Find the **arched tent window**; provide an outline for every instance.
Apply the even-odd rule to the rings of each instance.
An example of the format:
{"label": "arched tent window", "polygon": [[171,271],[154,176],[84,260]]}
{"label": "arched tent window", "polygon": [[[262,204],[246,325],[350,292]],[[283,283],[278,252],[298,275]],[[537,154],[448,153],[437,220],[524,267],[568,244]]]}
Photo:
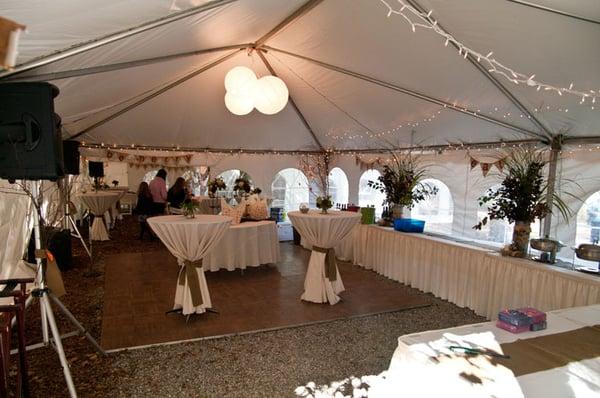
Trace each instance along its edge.
{"label": "arched tent window", "polygon": [[425,231],[448,235],[452,233],[453,212],[454,206],[451,194],[449,189],[442,181],[435,179],[425,179],[421,182],[436,187],[438,190],[437,194],[426,199],[416,204],[411,211],[411,217],[426,221],[425,227]]}
{"label": "arched tent window", "polygon": [[233,196],[233,189],[235,184],[235,180],[239,178],[245,178],[249,181],[251,186],[253,186],[252,180],[249,174],[241,170],[235,169],[230,169],[232,170],[227,170],[221,173],[217,177],[223,179],[227,187],[225,191],[224,191],[226,196],[229,197]]}
{"label": "arched tent window", "polygon": [[308,180],[304,174],[299,170],[294,168],[288,168],[278,172],[274,178],[271,186],[272,198],[273,198],[272,207],[278,207],[283,208],[286,212],[298,210],[301,203],[309,203],[309,195]]}
{"label": "arched tent window", "polygon": [[[589,196],[580,209],[577,214],[577,219],[576,236],[575,240],[577,246],[584,243],[588,244],[592,243],[597,245],[600,241],[600,191],[598,191]],[[598,267],[598,263],[594,263],[574,257],[577,264],[594,267]]]}
{"label": "arched tent window", "polygon": [[328,179],[329,186],[329,190],[332,200],[333,204],[347,204],[349,195],[349,186],[347,177],[343,170],[339,167],[335,167],[330,171]]}
{"label": "arched tent window", "polygon": [[370,206],[374,206],[376,210],[375,211],[376,217],[381,217],[383,209],[383,202],[385,199],[385,194],[368,186],[368,181],[376,181],[381,174],[376,170],[371,169],[364,172],[361,176],[359,182],[359,206],[363,207]]}
{"label": "arched tent window", "polygon": [[207,195],[208,172],[208,168],[205,166],[200,166],[198,167],[194,167],[185,171],[181,176],[186,180],[189,188],[192,192],[194,196],[198,196]]}
{"label": "arched tent window", "polygon": [[[514,223],[510,223],[506,220],[491,220],[479,231],[475,231],[477,240],[480,240],[493,242],[501,244],[506,244],[512,242],[512,238]],[[541,222],[538,220],[531,224],[531,233],[530,238],[538,238],[540,235]],[[477,222],[487,216],[487,206],[479,206],[477,212]],[[497,184],[491,187],[492,190],[496,190],[500,188],[501,184]]]}
{"label": "arched tent window", "polygon": [[600,240],[600,190],[588,197],[588,198],[583,204],[577,214],[576,244],[591,243],[598,244]]}

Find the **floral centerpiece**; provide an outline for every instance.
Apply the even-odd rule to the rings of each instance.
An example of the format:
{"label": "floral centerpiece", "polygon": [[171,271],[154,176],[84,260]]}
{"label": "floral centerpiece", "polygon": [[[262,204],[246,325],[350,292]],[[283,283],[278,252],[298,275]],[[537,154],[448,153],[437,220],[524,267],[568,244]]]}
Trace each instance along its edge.
{"label": "floral centerpiece", "polygon": [[[319,191],[319,194],[316,198],[316,206],[320,209],[323,214],[327,213],[329,209],[333,207],[333,203],[329,191],[329,167],[331,160],[331,155],[328,151],[322,154],[307,155],[300,159],[300,169],[307,177],[309,181],[316,185]],[[310,192],[314,194],[311,188]]]}
{"label": "floral centerpiece", "polygon": [[233,190],[238,194],[245,195],[243,194],[249,195],[252,189],[249,179],[245,177],[240,177],[235,180]]}
{"label": "floral centerpiece", "polygon": [[391,152],[391,164],[387,164],[383,166],[382,174],[374,181],[368,181],[368,186],[377,190],[385,194],[386,198],[383,204],[389,206],[392,210],[392,218],[401,218],[403,214],[403,208],[410,209],[417,203],[437,194],[438,190],[436,186],[421,182],[427,176],[427,168],[421,162],[419,157],[414,156],[410,153],[404,156]]}
{"label": "floral centerpiece", "polygon": [[198,206],[193,201],[188,199],[183,202],[181,206],[181,210],[183,211],[183,215],[187,218],[195,218],[195,213],[198,208]]}
{"label": "floral centerpiece", "polygon": [[224,181],[221,177],[220,177],[212,179],[208,183],[208,193],[209,197],[214,198],[216,195],[216,191],[226,189],[226,185]]}
{"label": "floral centerpiece", "polygon": [[[506,220],[510,223],[514,223],[512,243],[504,247],[501,252],[504,256],[525,257],[528,248],[531,225],[536,219],[542,219],[552,213],[551,207],[547,202],[547,192],[548,184],[543,174],[543,170],[547,162],[540,151],[533,151],[525,149],[520,149],[513,152],[507,157],[501,173],[504,178],[498,190],[490,189],[482,196],[478,198],[480,206],[487,206],[487,215],[472,228],[479,230],[491,220]],[[570,215],[570,211],[561,198],[553,193],[552,202],[566,220]]]}

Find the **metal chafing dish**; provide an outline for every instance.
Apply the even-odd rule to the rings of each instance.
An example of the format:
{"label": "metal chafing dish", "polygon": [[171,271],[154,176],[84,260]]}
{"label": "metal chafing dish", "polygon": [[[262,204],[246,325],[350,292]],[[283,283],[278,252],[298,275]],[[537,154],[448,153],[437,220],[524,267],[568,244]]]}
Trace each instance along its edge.
{"label": "metal chafing dish", "polygon": [[576,256],[580,259],[589,261],[598,262],[598,266],[594,268],[586,266],[575,267],[576,270],[583,272],[596,274],[600,274],[600,245],[590,244],[582,244],[577,247],[573,248]]}
{"label": "metal chafing dish", "polygon": [[566,246],[561,242],[552,239],[546,238],[541,238],[539,239],[531,239],[530,244],[531,248],[542,252],[540,256],[532,258],[536,261],[552,264],[556,263],[556,253]]}
{"label": "metal chafing dish", "polygon": [[578,258],[589,261],[595,261],[600,262],[600,245],[588,244],[582,244],[574,250]]}

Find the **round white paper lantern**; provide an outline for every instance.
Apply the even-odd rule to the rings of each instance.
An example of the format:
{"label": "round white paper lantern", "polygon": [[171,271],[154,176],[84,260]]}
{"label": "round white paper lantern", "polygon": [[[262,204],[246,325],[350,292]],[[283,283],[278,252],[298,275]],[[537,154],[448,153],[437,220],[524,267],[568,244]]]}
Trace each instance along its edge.
{"label": "round white paper lantern", "polygon": [[262,114],[272,115],[281,111],[287,104],[289,93],[286,85],[280,78],[273,76],[265,76],[257,80],[255,91],[254,105]]}
{"label": "round white paper lantern", "polygon": [[228,92],[237,95],[245,94],[243,92],[249,89],[252,90],[252,87],[247,85],[254,83],[257,79],[255,73],[250,69],[244,66],[237,66],[232,69],[226,74],[225,81],[225,87]]}
{"label": "round white paper lantern", "polygon": [[236,115],[245,115],[251,112],[254,108],[254,102],[252,96],[245,96],[235,95],[228,91],[225,95],[225,104],[228,110],[232,113]]}

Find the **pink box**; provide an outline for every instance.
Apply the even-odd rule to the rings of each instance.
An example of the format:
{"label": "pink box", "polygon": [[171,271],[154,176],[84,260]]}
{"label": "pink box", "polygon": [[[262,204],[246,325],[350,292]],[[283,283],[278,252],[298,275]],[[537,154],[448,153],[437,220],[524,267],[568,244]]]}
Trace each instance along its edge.
{"label": "pink box", "polygon": [[532,321],[533,324],[536,324],[541,323],[546,321],[546,313],[545,313],[534,308],[528,307],[523,307],[525,308],[520,308],[516,310],[520,312],[521,312],[528,316]]}
{"label": "pink box", "polygon": [[520,333],[525,332],[530,330],[530,326],[528,325],[516,326],[499,320],[495,323],[497,327],[508,331],[512,333]]}

